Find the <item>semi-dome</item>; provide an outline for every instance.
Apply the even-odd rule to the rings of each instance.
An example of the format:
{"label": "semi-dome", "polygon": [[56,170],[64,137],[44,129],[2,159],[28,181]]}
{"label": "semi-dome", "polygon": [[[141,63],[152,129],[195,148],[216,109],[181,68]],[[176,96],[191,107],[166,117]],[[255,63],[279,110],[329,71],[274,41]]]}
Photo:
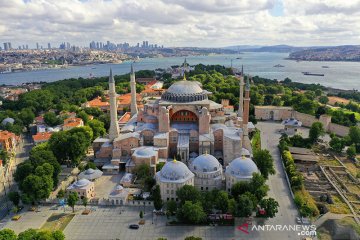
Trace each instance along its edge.
{"label": "semi-dome", "polygon": [[184,163],[176,160],[172,160],[174,161],[167,162],[163,167],[157,174],[160,179],[160,181],[171,182],[181,182],[186,181],[191,178],[195,176],[194,175],[188,168]]}
{"label": "semi-dome", "polygon": [[221,165],[217,159],[213,156],[209,154],[204,154],[195,158],[191,163],[189,167],[192,172],[200,172],[204,173],[209,172],[214,172],[219,170],[222,168]]}
{"label": "semi-dome", "polygon": [[208,97],[209,92],[205,90],[203,90],[197,82],[193,81],[182,80],[177,82],[173,83],[162,96],[162,100],[177,102],[184,102],[199,101],[207,99]]}
{"label": "semi-dome", "polygon": [[237,158],[232,161],[226,169],[225,173],[227,174],[225,175],[231,175],[237,178],[244,179],[251,179],[253,174],[254,173],[258,173],[259,171],[256,165],[250,158],[242,157],[241,158]]}

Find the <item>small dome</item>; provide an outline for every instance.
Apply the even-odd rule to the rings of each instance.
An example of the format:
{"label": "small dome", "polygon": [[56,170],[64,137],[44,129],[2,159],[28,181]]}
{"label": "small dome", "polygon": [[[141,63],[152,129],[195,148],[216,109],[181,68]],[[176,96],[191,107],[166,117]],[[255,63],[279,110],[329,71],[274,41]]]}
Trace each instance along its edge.
{"label": "small dome", "polygon": [[218,160],[213,156],[209,154],[204,154],[197,157],[191,162],[190,166],[190,170],[194,172],[200,172],[204,173],[205,172],[214,172],[219,170],[223,168],[222,167]]}
{"label": "small dome", "polygon": [[82,179],[78,181],[75,183],[76,188],[77,186],[78,188],[87,186],[90,182],[90,181],[86,179]]}
{"label": "small dome", "polygon": [[124,189],[121,185],[117,185],[115,189],[117,191],[122,191]]}
{"label": "small dome", "polygon": [[91,168],[90,168],[86,170],[85,173],[85,174],[89,175],[95,173],[95,170]]}
{"label": "small dome", "polygon": [[184,181],[194,176],[194,175],[188,168],[184,163],[176,160],[172,160],[174,161],[167,162],[163,167],[160,172],[157,173],[161,176],[161,180],[168,180],[173,181],[184,180]]}
{"label": "small dome", "polygon": [[226,169],[226,170],[225,174],[234,176],[238,178],[249,179],[251,179],[253,173],[258,173],[259,171],[255,163],[249,158],[237,158],[233,160]]}
{"label": "small dome", "polygon": [[14,124],[15,120],[12,118],[8,118],[10,117],[6,118],[2,121],[2,125],[5,125],[9,123],[12,124]]}

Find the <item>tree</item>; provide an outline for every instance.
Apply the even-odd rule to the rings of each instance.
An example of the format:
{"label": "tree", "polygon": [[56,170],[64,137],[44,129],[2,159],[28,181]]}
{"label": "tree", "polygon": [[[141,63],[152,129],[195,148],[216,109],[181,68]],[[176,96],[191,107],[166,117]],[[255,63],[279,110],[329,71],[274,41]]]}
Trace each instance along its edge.
{"label": "tree", "polygon": [[194,203],[200,200],[200,192],[193,186],[187,185],[182,186],[184,187],[179,188],[176,192],[176,194],[181,203],[182,204],[183,204],[187,201],[191,201]]}
{"label": "tree", "polygon": [[186,223],[198,224],[202,222],[206,219],[206,214],[203,210],[201,203],[199,202],[194,203],[190,201],[185,201],[185,202],[178,211],[177,214],[178,219]]}
{"label": "tree", "polygon": [[58,118],[56,114],[53,112],[48,112],[44,114],[44,121],[47,125],[51,126],[55,126],[58,125],[62,123],[60,118]]}
{"label": "tree", "polygon": [[37,239],[38,235],[38,233],[35,229],[29,228],[31,229],[28,229],[20,233],[19,234],[17,239],[20,240],[30,240]]}
{"label": "tree", "polygon": [[149,165],[144,163],[145,164],[141,164],[135,167],[134,171],[136,174],[138,179],[142,179],[150,175],[150,167]]}
{"label": "tree", "polygon": [[142,210],[141,210],[139,214],[139,217],[142,219],[144,216],[144,214]]}
{"label": "tree", "polygon": [[247,217],[251,215],[254,207],[253,204],[252,200],[247,196],[246,195],[242,195],[238,197],[237,204],[237,208],[236,215],[239,217]]}
{"label": "tree", "polygon": [[61,189],[58,191],[57,198],[60,199],[64,198],[65,194],[65,191],[62,189]]}
{"label": "tree", "polygon": [[171,214],[169,215],[174,215],[177,211],[177,204],[174,200],[170,200],[166,202],[166,209],[167,213]]}
{"label": "tree", "polygon": [[29,108],[25,108],[21,110],[19,114],[19,117],[25,126],[27,126],[32,123],[33,123],[34,119],[35,119],[35,115],[33,111]]}
{"label": "tree", "polygon": [[265,211],[265,215],[263,215],[263,217],[270,218],[276,217],[275,216],[278,211],[279,204],[278,203],[275,199],[271,198],[267,198],[269,199],[262,199],[259,203],[260,207],[264,209]]}
{"label": "tree", "polygon": [[53,172],[53,168],[50,164],[46,163],[42,165],[37,167],[35,170],[34,174],[31,174],[27,176],[24,180],[21,185],[21,188],[24,194],[28,197],[30,201],[34,203],[39,201],[39,200],[48,198],[53,188],[53,182],[52,178]]}
{"label": "tree", "polygon": [[229,199],[228,204],[228,212],[233,215],[237,214],[236,213],[236,201],[233,197],[232,199]]}
{"label": "tree", "polygon": [[319,98],[319,102],[323,104],[327,104],[329,102],[329,98],[326,96],[320,96]]}
{"label": "tree", "polygon": [[88,204],[88,199],[89,198],[85,197],[82,199],[82,203],[85,208],[85,211]]}
{"label": "tree", "polygon": [[106,130],[104,126],[104,123],[98,120],[94,119],[89,121],[88,120],[88,124],[91,129],[92,129],[93,133],[93,140],[97,138],[105,135],[106,134]]}
{"label": "tree", "polygon": [[10,192],[8,195],[9,200],[13,203],[16,207],[19,206],[20,200],[20,196],[19,192],[15,191],[17,192]]}
{"label": "tree", "polygon": [[95,163],[93,162],[88,162],[85,167],[85,170],[90,169],[90,168],[96,170],[97,168]]}
{"label": "tree", "polygon": [[352,143],[356,145],[356,146],[360,144],[360,128],[355,126],[351,126],[353,127],[350,127],[348,137],[349,135],[350,141],[350,143]]}
{"label": "tree", "polygon": [[165,162],[158,162],[160,163],[156,164],[156,170],[157,172],[160,171],[165,164]]}
{"label": "tree", "polygon": [[329,143],[330,146],[332,150],[334,150],[336,152],[341,153],[345,145],[344,141],[340,138],[336,136],[332,137]]}
{"label": "tree", "polygon": [[82,119],[85,125],[87,125],[89,121],[89,117],[88,114],[84,111],[80,111],[79,113],[78,111],[77,117]]}
{"label": "tree", "polygon": [[1,230],[0,231],[0,240],[17,240],[17,236],[13,230],[9,229],[3,229]]}
{"label": "tree", "polygon": [[228,210],[228,204],[229,198],[227,192],[223,191],[214,191],[215,195],[214,198],[214,207],[217,209],[222,211],[222,213],[226,213]]}
{"label": "tree", "polygon": [[67,203],[72,209],[74,213],[75,211],[75,205],[79,199],[78,194],[75,192],[71,192],[68,197],[67,199]]}
{"label": "tree", "polygon": [[189,236],[184,239],[185,240],[202,240],[202,238],[201,237]]}
{"label": "tree", "polygon": [[322,137],[325,133],[325,129],[324,131],[323,124],[320,122],[314,122],[311,126],[309,133],[309,138],[312,142],[316,142],[321,135]]}
{"label": "tree", "polygon": [[346,152],[347,152],[347,155],[349,159],[353,159],[356,155],[356,148],[354,144],[353,144],[349,146]]}
{"label": "tree", "polygon": [[257,173],[253,173],[252,179],[251,180],[249,184],[250,188],[249,187],[249,192],[255,195],[259,202],[263,197],[265,197],[266,196],[269,189],[268,185],[265,184],[266,180],[261,174]]}
{"label": "tree", "polygon": [[163,203],[161,197],[160,188],[159,184],[158,186],[157,184],[153,190],[152,197],[153,195],[154,206],[156,210],[160,210],[163,206]]}
{"label": "tree", "polygon": [[52,232],[52,236],[54,240],[65,240],[65,236],[63,232],[59,230],[56,230]]}
{"label": "tree", "polygon": [[268,179],[269,174],[275,174],[274,161],[269,151],[260,149],[254,152],[253,159],[260,171],[264,178]]}
{"label": "tree", "polygon": [[3,160],[3,165],[6,165],[10,157],[9,156],[8,152],[6,150],[2,149],[1,151],[0,149],[0,159]]}
{"label": "tree", "polygon": [[58,175],[59,175],[61,171],[61,167],[55,156],[52,151],[48,149],[48,144],[44,143],[36,146],[32,148],[29,155],[29,159],[34,168],[41,165],[45,163],[48,163],[54,168],[52,177],[54,182],[55,187],[56,186],[58,182]]}
{"label": "tree", "polygon": [[238,198],[238,196],[242,195],[244,193],[249,191],[250,189],[250,185],[249,183],[244,181],[241,181],[236,183],[232,186],[231,190],[231,194],[234,198]]}

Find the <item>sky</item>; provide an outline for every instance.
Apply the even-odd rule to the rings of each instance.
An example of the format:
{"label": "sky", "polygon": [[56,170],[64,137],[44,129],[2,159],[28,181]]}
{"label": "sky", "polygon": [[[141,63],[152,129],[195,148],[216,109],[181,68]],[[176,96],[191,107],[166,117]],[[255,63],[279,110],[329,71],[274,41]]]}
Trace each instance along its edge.
{"label": "sky", "polygon": [[169,47],[220,47],[236,45],[270,45],[285,44],[297,46],[314,46],[356,44],[360,44],[360,0],[0,0],[0,43],[11,41],[13,47],[26,44],[33,48],[36,42],[46,47],[48,42],[55,46],[62,42],[69,42],[76,45],[88,46],[90,41],[110,41],[116,43],[128,42],[132,44],[146,40]]}

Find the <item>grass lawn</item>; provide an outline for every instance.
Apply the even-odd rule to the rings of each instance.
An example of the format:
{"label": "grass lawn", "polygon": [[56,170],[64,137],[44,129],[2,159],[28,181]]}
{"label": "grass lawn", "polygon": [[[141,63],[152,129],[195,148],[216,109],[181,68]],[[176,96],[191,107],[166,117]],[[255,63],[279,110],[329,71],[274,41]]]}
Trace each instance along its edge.
{"label": "grass lawn", "polygon": [[43,230],[50,230],[52,231],[59,230],[63,231],[75,215],[76,214],[70,214],[63,213],[59,214],[52,214],[47,220],[41,228]]}

